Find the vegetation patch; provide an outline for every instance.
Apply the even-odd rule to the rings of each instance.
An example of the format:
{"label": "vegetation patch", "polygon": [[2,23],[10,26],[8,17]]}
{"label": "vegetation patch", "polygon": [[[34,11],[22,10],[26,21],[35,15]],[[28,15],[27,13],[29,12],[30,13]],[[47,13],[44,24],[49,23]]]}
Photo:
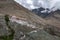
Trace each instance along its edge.
{"label": "vegetation patch", "polygon": [[13,40],[15,31],[11,28],[9,24],[10,20],[9,19],[9,15],[5,15],[5,21],[8,28],[9,29],[10,29],[11,34],[9,35],[0,36],[0,39],[7,40]]}

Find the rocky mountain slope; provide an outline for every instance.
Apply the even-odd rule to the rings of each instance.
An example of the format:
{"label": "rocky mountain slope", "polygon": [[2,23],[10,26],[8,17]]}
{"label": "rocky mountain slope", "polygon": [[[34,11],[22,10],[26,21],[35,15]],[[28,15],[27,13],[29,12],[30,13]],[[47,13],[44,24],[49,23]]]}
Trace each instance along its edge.
{"label": "rocky mountain slope", "polygon": [[52,10],[50,13],[49,9],[46,9],[46,11],[44,11],[45,9],[41,7],[41,8],[31,10],[34,12],[34,13],[41,17],[45,19],[45,23],[58,27],[60,27],[60,20],[59,22],[60,18],[59,16],[60,16],[59,12],[60,14],[60,10],[57,10],[53,12]]}
{"label": "rocky mountain slope", "polygon": [[[34,13],[20,5],[14,1],[12,0],[0,0],[0,26],[1,24],[0,29],[1,27],[0,32],[0,38],[1,38],[3,39],[0,39],[1,40],[9,40],[7,39],[12,40],[41,40],[39,39],[44,40],[60,40],[60,29],[59,28],[60,24],[59,26],[60,22],[59,20],[58,22],[56,18],[55,20],[52,16],[45,19],[38,16],[34,14]],[[10,21],[9,22],[7,26],[6,24],[5,15],[10,15],[8,17]],[[13,32],[12,35],[10,30],[14,30],[14,35]],[[13,36],[9,36],[10,34]],[[10,39],[8,38],[13,37]],[[56,15],[55,14],[55,16],[56,16]],[[58,17],[59,17],[59,16],[58,15]],[[9,29],[9,28],[10,28],[11,29]],[[54,30],[53,31],[53,29],[54,29]],[[53,34],[55,35],[52,35]],[[7,36],[6,37],[6,35],[7,35]],[[3,38],[2,37],[3,35]]]}
{"label": "rocky mountain slope", "polygon": [[33,9],[32,12],[33,12],[37,15],[43,18],[48,17],[46,16],[50,15],[48,7],[47,9],[40,7],[41,8]]}

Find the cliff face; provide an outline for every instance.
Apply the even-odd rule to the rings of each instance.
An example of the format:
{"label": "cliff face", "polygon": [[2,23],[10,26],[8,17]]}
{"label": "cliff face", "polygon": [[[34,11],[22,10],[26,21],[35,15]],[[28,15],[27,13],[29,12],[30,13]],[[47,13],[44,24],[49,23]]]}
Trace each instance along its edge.
{"label": "cliff face", "polygon": [[[48,40],[60,40],[60,37],[58,37],[58,35],[55,35],[55,36],[52,35],[50,34],[49,34],[50,30],[49,27],[51,27],[52,28],[52,26],[57,26],[57,23],[53,22],[51,23],[51,22],[48,21],[48,20],[44,19],[36,15],[27,9],[17,3],[15,1],[12,0],[0,0],[0,24],[2,25],[0,27],[1,27],[1,30],[0,30],[0,36],[4,36],[6,34],[8,38],[8,35],[10,35],[11,34],[10,29],[8,29],[8,26],[6,25],[5,16],[6,14],[9,15],[9,19],[10,20],[8,24],[9,24],[9,27],[11,27],[15,31],[14,35],[10,36],[13,37],[13,40],[40,40],[41,37],[41,40],[47,40],[48,39]],[[57,34],[60,33],[58,30],[57,30],[59,32],[55,34]],[[49,32],[46,30],[47,29],[49,30]],[[55,23],[55,24],[52,24],[52,23]],[[56,29],[58,29],[57,27]],[[55,31],[54,32],[55,33]],[[43,36],[43,35],[45,35]],[[35,38],[37,38],[35,39]],[[57,38],[55,39],[55,38]],[[56,24],[56,25],[55,25]],[[46,27],[46,28],[45,28]],[[55,28],[55,27],[54,27]],[[54,29],[55,30],[55,29]],[[45,30],[46,30],[46,31]],[[40,32],[41,32],[41,33]],[[60,34],[59,34],[60,35]],[[14,36],[14,37],[13,36]],[[55,37],[56,36],[56,37]],[[1,37],[0,37],[1,38]],[[2,40],[2,39],[1,40]],[[8,40],[8,39],[7,40]]]}

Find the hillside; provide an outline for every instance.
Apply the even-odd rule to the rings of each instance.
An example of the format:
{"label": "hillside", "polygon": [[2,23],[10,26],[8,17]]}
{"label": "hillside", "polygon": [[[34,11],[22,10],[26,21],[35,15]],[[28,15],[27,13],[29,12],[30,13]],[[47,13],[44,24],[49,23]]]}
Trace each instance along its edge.
{"label": "hillside", "polygon": [[[12,0],[0,0],[0,24],[2,25],[0,27],[1,27],[1,30],[0,30],[0,38],[1,38],[1,36],[4,36],[5,35],[5,37],[4,38],[7,38],[5,40],[8,40],[9,39],[9,37],[13,37],[11,39],[13,38],[13,40],[35,40],[35,37],[37,37],[36,40],[40,40],[41,37],[41,40],[44,40],[44,39],[47,40],[48,39],[48,40],[60,40],[60,37],[59,36],[60,36],[60,32],[59,31],[60,31],[59,26],[60,26],[59,24],[60,24],[60,21],[57,21],[57,19],[54,18],[52,16],[47,18],[46,19],[42,18],[36,15],[37,15],[30,11],[31,11],[23,7],[24,7]],[[5,15],[8,15],[10,21],[9,21],[8,25],[6,25]],[[15,31],[15,32],[12,32],[16,34],[12,34],[13,35],[8,37],[8,35],[10,35],[11,33],[10,29]],[[54,36],[50,33],[49,32],[52,32],[54,34],[56,34]],[[58,15],[57,17],[59,17]],[[51,28],[51,30],[49,28]],[[54,28],[54,30],[52,30]],[[46,29],[48,29],[48,31]],[[56,16],[56,15],[53,15]],[[56,27],[58,27],[56,28]],[[54,31],[52,32],[52,31]],[[41,34],[40,33],[41,32]],[[7,34],[5,35],[5,34]],[[36,36],[36,35],[38,35]],[[1,40],[3,40],[1,39]],[[11,28],[10,27],[11,27]],[[10,29],[9,29],[10,28]],[[58,29],[59,29],[59,30]],[[52,31],[51,31],[52,30]],[[53,32],[54,32],[54,33]],[[45,34],[46,34],[46,35]],[[6,36],[7,35],[7,36]],[[39,36],[38,36],[39,35]],[[43,35],[44,35],[44,36]]]}

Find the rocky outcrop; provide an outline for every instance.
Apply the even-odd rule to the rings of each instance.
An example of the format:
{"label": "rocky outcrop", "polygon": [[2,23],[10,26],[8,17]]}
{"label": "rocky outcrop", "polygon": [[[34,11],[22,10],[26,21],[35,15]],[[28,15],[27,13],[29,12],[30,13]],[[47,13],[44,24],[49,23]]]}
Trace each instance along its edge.
{"label": "rocky outcrop", "polygon": [[[23,25],[21,23],[18,23],[16,21],[12,21],[11,19],[9,23],[10,27],[15,31],[14,35],[13,35],[13,40],[60,40],[60,37],[59,37],[60,34],[59,31],[58,31],[59,29],[58,29],[54,27],[54,32],[56,35],[52,35],[50,32],[52,32],[53,33],[52,31],[53,31],[53,27],[51,25],[50,28],[52,29],[52,31],[51,30],[49,30],[49,28],[47,28],[48,26],[46,28],[43,29],[43,28],[40,28],[38,27],[38,28],[32,28],[34,26],[31,27],[23,24]],[[2,26],[1,27],[3,27],[2,30],[0,30],[1,32],[0,32],[0,37],[5,35],[9,36],[11,34],[11,32],[10,33],[8,28],[5,22],[5,20],[4,20],[4,16],[2,15],[2,16],[0,16],[0,19],[2,19],[0,21],[3,22],[1,23]],[[7,33],[6,30],[8,31]],[[2,35],[1,33],[3,33]],[[11,17],[10,17],[11,18]],[[21,20],[21,19],[20,19]],[[2,20],[2,21],[1,21]],[[19,21],[20,22],[20,21]],[[4,24],[5,24],[5,25]],[[6,25],[6,26],[5,26]],[[4,29],[5,28],[5,29]],[[6,30],[5,30],[6,29]],[[8,30],[7,29],[8,29]]]}
{"label": "rocky outcrop", "polygon": [[60,28],[58,27],[57,27],[50,25],[46,25],[48,26],[44,27],[44,30],[50,34],[54,36],[56,36],[60,37]]}
{"label": "rocky outcrop", "polygon": [[56,36],[51,35],[45,31],[40,29],[41,30],[35,30],[35,31],[28,34],[24,40],[60,40],[60,38]]}

